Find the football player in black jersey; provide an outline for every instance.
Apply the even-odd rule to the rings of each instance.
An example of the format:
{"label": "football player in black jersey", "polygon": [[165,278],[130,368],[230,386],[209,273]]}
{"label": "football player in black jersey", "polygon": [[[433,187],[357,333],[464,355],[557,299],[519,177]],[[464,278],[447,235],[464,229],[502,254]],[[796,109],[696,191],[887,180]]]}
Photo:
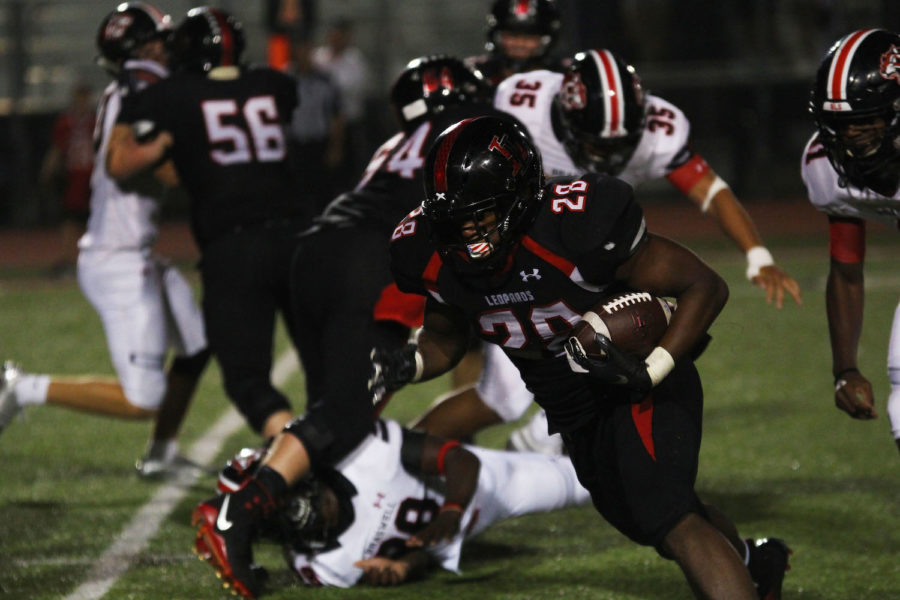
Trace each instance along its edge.
{"label": "football player in black jersey", "polygon": [[[692,357],[728,297],[727,284],[694,254],[671,240],[649,233],[630,186],[618,179],[595,174],[544,181],[539,153],[519,126],[503,118],[483,117],[462,121],[441,133],[424,164],[426,200],[397,226],[391,242],[392,269],[399,289],[427,297],[424,324],[414,343],[399,351],[374,353],[371,387],[376,397],[412,382],[433,378],[449,370],[462,355],[471,331],[487,342],[500,345],[513,360],[538,403],[546,410],[551,429],[562,434],[582,485],[589,490],[597,510],[624,535],[678,562],[698,598],[779,598],[788,552],[785,545],[749,548],[726,517],[700,500],[694,490],[701,436],[703,393]],[[616,289],[640,290],[679,301],[667,332],[645,361],[626,355],[598,333],[597,343],[606,350],[607,360],[590,359],[570,330],[605,295]],[[749,572],[762,562],[771,565],[774,558],[780,561],[753,581]],[[749,554],[750,570],[740,559]]]}
{"label": "football player in black jersey", "polygon": [[240,63],[244,42],[241,24],[231,15],[217,8],[201,7],[190,10],[173,35],[171,46],[176,72],[169,78],[125,100],[107,155],[109,173],[120,180],[149,166],[160,165],[170,182],[179,182],[189,193],[192,231],[202,256],[203,310],[210,346],[222,369],[226,392],[253,428],[267,438],[275,436],[293,416],[288,399],[271,384],[272,344],[277,313],[281,311],[293,335],[289,290],[289,271],[302,213],[288,160],[284,129],[298,101],[294,79],[270,68],[247,68]]}
{"label": "football player in black jersey", "polygon": [[562,70],[566,64],[564,60],[551,57],[549,53],[556,41],[560,27],[560,15],[555,0],[495,0],[487,17],[487,31],[486,54],[469,57],[465,62],[483,73],[488,82],[494,87],[510,75],[537,69]]}
{"label": "football player in black jersey", "polygon": [[[422,198],[421,177],[426,153],[440,131],[459,120],[484,114],[498,114],[490,105],[490,89],[479,73],[471,71],[457,58],[430,55],[411,62],[392,87],[391,101],[403,129],[384,143],[374,155],[357,188],[336,198],[316,221],[315,225],[300,236],[291,274],[294,311],[300,357],[307,380],[307,413],[289,424],[276,440],[253,481],[233,495],[219,496],[200,503],[194,511],[194,524],[199,528],[195,549],[209,560],[231,586],[245,597],[256,597],[261,587],[251,568],[251,535],[276,505],[272,501],[310,470],[334,464],[359,444],[372,429],[376,409],[371,402],[367,382],[372,347],[401,348],[406,344],[411,326],[420,324],[424,306],[420,295],[401,294],[392,281],[388,246],[397,221],[420,204]],[[230,521],[235,527],[221,527]]]}

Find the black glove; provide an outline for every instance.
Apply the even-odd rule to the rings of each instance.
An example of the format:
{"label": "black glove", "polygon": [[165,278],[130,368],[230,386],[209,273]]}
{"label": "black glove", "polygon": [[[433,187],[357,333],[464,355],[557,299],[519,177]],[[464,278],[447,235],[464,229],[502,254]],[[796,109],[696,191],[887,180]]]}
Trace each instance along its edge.
{"label": "black glove", "polygon": [[580,341],[575,337],[570,337],[564,347],[572,371],[586,373],[608,384],[626,387],[632,392],[632,401],[641,402],[652,387],[652,383],[644,361],[623,352],[612,343],[610,339],[602,334],[596,333],[596,343],[605,354],[607,359],[597,359],[588,357]]}
{"label": "black glove", "polygon": [[372,396],[373,403],[377,404],[385,394],[394,392],[413,380],[416,373],[416,361],[415,356],[417,349],[416,344],[409,344],[400,350],[384,350],[376,348],[371,351],[372,370],[368,384],[368,389]]}

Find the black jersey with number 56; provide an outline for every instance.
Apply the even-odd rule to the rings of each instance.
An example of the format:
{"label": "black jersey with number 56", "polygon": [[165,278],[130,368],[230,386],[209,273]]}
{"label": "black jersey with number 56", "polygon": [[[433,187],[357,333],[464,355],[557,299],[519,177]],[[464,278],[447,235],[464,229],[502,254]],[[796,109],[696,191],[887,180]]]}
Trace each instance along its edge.
{"label": "black jersey with number 56", "polygon": [[181,72],[127,99],[119,118],[119,122],[138,123],[144,128],[168,131],[174,139],[171,155],[182,184],[192,198],[192,223],[198,244],[203,245],[220,234],[242,226],[294,218],[302,213],[288,161],[284,128],[298,102],[295,82],[290,76],[268,68],[242,68],[238,77],[231,79],[215,79],[199,73]]}

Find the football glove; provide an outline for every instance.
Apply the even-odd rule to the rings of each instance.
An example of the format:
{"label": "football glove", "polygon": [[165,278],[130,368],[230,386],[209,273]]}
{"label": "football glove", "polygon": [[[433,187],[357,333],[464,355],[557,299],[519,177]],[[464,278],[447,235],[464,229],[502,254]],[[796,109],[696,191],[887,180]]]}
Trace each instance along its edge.
{"label": "football glove", "polygon": [[647,365],[643,360],[624,353],[612,343],[610,339],[602,334],[596,333],[596,343],[605,355],[605,359],[589,358],[580,341],[575,337],[570,337],[564,347],[570,367],[574,372],[585,373],[608,384],[620,386],[627,388],[632,392],[632,400],[640,402],[652,388],[652,383],[647,369]]}
{"label": "football glove", "polygon": [[414,379],[417,370],[416,359],[417,345],[409,344],[400,350],[383,350],[375,347],[371,353],[372,369],[367,388],[372,395],[372,400],[375,405],[381,401],[384,396],[401,388]]}

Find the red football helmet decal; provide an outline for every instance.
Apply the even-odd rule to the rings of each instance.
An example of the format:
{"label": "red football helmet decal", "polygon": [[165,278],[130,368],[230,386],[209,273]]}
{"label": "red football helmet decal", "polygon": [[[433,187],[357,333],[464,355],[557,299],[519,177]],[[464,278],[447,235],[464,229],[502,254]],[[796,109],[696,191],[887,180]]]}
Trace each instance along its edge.
{"label": "red football helmet decal", "polygon": [[110,40],[116,40],[122,38],[127,30],[134,20],[133,16],[127,13],[123,13],[119,14],[116,14],[111,17],[104,30],[103,38]]}
{"label": "red football helmet decal", "polygon": [[880,70],[881,76],[887,79],[895,79],[900,85],[900,48],[892,44],[888,51],[883,54],[881,58],[881,66]]}
{"label": "red football helmet decal", "polygon": [[570,72],[565,75],[559,94],[560,101],[564,109],[569,110],[583,110],[587,104],[587,91],[579,73],[575,72]]}

